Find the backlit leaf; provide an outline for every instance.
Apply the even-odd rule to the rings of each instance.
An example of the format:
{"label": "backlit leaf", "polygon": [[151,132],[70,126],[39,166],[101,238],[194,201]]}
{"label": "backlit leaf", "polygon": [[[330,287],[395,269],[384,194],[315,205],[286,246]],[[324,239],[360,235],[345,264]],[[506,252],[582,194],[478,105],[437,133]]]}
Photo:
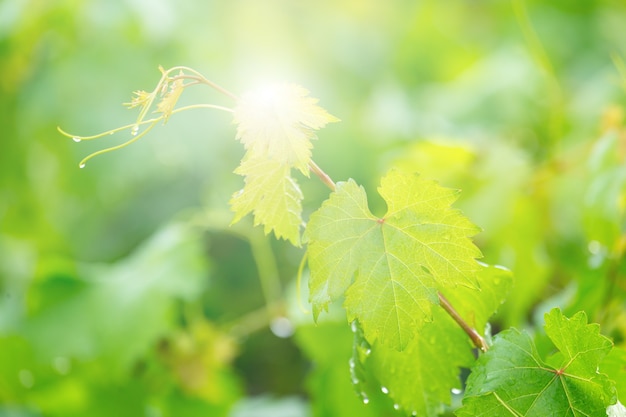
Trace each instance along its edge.
{"label": "backlit leaf", "polygon": [[495,341],[491,349],[479,358],[468,380],[466,397],[463,402],[463,406],[457,413],[458,417],[481,416],[523,416],[527,417],[552,416],[606,416],[606,408],[615,401],[615,389],[608,377],[598,372],[598,367],[603,358],[612,349],[612,341],[599,334],[599,325],[587,323],[586,313],[580,311],[569,320],[558,309],[554,309],[544,317],[546,333],[559,352],[547,359],[541,358],[533,341],[527,333],[513,329],[507,330],[496,336]]}
{"label": "backlit leaf", "polygon": [[249,213],[254,212],[254,225],[263,224],[266,234],[273,230],[277,238],[283,238],[289,240],[296,246],[300,246],[300,226],[302,222],[301,215],[302,208],[301,206],[302,194],[298,185],[291,176],[289,167],[271,159],[252,156],[248,153],[234,173],[245,176],[245,185],[243,189],[234,195],[230,201],[231,208],[235,213],[233,224]]}
{"label": "backlit leaf", "polygon": [[346,306],[349,320],[359,319],[367,338],[371,343],[378,338],[400,350],[405,348],[423,322],[431,319],[431,305],[437,302],[437,289],[461,285],[476,288],[475,274],[480,267],[475,259],[481,255],[469,238],[479,230],[459,212],[449,207],[456,199],[457,192],[415,175],[391,171],[381,182],[380,193],[387,203],[388,211],[384,218],[377,218],[368,210],[366,192],[352,180],[337,185],[337,189],[318,211],[312,215],[305,235],[309,243],[310,295],[315,317],[332,301],[346,295]]}
{"label": "backlit leaf", "polygon": [[306,89],[294,84],[280,84],[250,92],[242,96],[237,106],[234,110],[234,120],[237,125],[237,139],[243,143],[247,151],[256,156],[269,158],[287,166],[299,169],[303,174],[308,175],[308,165],[310,160],[312,147],[311,140],[316,138],[314,131],[324,127],[327,123],[339,120],[316,104],[318,100],[311,97]]}

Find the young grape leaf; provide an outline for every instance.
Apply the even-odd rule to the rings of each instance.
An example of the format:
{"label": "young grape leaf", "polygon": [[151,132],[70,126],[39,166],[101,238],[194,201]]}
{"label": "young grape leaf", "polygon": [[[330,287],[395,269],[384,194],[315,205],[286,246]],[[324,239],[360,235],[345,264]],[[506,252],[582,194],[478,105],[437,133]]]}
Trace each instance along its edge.
{"label": "young grape leaf", "polygon": [[254,212],[254,222],[255,226],[263,223],[266,234],[273,230],[277,238],[283,238],[289,240],[296,246],[300,246],[300,226],[302,222],[301,215],[302,210],[301,203],[303,196],[297,183],[290,175],[291,168],[274,160],[252,155],[248,152],[237,169],[235,173],[245,176],[245,184],[243,189],[233,195],[230,201],[231,208],[235,213],[233,224],[250,212]]}
{"label": "young grape leaf", "polygon": [[305,236],[309,243],[310,295],[315,318],[333,301],[346,294],[345,304],[350,321],[358,319],[363,327],[367,339],[372,342],[378,338],[399,350],[405,348],[422,323],[431,319],[431,305],[437,302],[437,289],[459,285],[477,288],[475,275],[479,268],[476,258],[481,255],[470,239],[479,229],[450,205],[455,201],[457,192],[440,186],[415,174],[406,174],[392,170],[382,179],[379,191],[389,207],[384,218],[376,218],[368,209],[365,191],[352,180],[337,184],[337,189],[318,211],[311,216]]}
{"label": "young grape leaf", "polygon": [[612,349],[612,341],[599,334],[598,324],[587,324],[587,316],[581,311],[568,320],[558,309],[554,309],[544,317],[546,333],[559,352],[546,360],[541,358],[534,343],[528,334],[514,329],[507,330],[496,336],[493,347],[477,361],[467,382],[467,391],[462,408],[457,411],[458,417],[481,416],[489,417],[516,416],[534,417],[553,416],[589,417],[606,415],[607,406],[616,402],[614,386],[607,376],[598,372],[598,367],[604,356]]}
{"label": "young grape leaf", "polygon": [[312,144],[311,140],[316,138],[314,131],[324,127],[327,123],[339,120],[315,103],[319,100],[309,97],[307,90],[299,86],[291,84],[279,84],[247,93],[243,95],[234,111],[234,120],[237,125],[237,139],[243,143],[247,151],[257,156],[262,156],[276,161],[281,164],[299,169],[303,174],[308,175]]}

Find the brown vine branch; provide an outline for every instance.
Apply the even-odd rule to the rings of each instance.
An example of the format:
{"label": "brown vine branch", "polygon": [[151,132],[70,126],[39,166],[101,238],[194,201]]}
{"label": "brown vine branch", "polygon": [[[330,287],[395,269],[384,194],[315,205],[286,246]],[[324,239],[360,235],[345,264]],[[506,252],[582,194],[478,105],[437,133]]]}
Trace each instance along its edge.
{"label": "brown vine branch", "polygon": [[452,318],[463,330],[470,338],[475,346],[481,350],[482,352],[486,352],[488,350],[488,346],[486,342],[482,336],[464,320],[449,302],[441,293],[438,293],[438,296],[441,306]]}

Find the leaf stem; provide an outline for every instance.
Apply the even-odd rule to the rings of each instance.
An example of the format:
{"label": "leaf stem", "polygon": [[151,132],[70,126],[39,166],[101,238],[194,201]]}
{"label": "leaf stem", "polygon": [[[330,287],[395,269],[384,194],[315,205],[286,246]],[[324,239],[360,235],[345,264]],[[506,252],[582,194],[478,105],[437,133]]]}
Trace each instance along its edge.
{"label": "leaf stem", "polygon": [[328,174],[327,174],[311,159],[309,162],[309,167],[320,179],[327,187],[331,189],[331,191],[335,191],[336,190],[336,186],[335,184]]}
{"label": "leaf stem", "polygon": [[309,310],[305,308],[301,298],[301,284],[303,272],[308,259],[308,251],[305,251],[299,266],[297,274],[296,289],[297,298],[298,302],[298,306],[301,312],[306,315],[310,314]]}
{"label": "leaf stem", "polygon": [[485,352],[488,350],[488,346],[484,338],[462,318],[459,314],[444,296],[438,291],[438,296],[441,306],[452,318],[463,330],[470,338],[475,346],[483,352]]}
{"label": "leaf stem", "polygon": [[256,265],[262,290],[269,316],[272,318],[280,314],[276,309],[276,305],[280,305],[282,291],[277,264],[271,247],[264,235],[259,235],[255,230],[246,236],[251,248],[253,258]]}

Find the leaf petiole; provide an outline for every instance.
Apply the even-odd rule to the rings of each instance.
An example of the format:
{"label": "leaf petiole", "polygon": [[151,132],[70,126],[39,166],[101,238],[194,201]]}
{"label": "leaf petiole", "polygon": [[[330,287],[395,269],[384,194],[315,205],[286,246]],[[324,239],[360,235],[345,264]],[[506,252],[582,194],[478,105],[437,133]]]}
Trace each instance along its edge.
{"label": "leaf petiole", "polygon": [[323,171],[312,159],[309,162],[309,167],[320,179],[331,191],[335,191],[336,187],[334,182],[330,177],[330,176]]}
{"label": "leaf petiole", "polygon": [[463,330],[470,338],[475,346],[483,352],[485,352],[488,350],[488,346],[484,338],[462,318],[459,314],[444,296],[438,291],[438,296],[440,305],[451,317]]}

